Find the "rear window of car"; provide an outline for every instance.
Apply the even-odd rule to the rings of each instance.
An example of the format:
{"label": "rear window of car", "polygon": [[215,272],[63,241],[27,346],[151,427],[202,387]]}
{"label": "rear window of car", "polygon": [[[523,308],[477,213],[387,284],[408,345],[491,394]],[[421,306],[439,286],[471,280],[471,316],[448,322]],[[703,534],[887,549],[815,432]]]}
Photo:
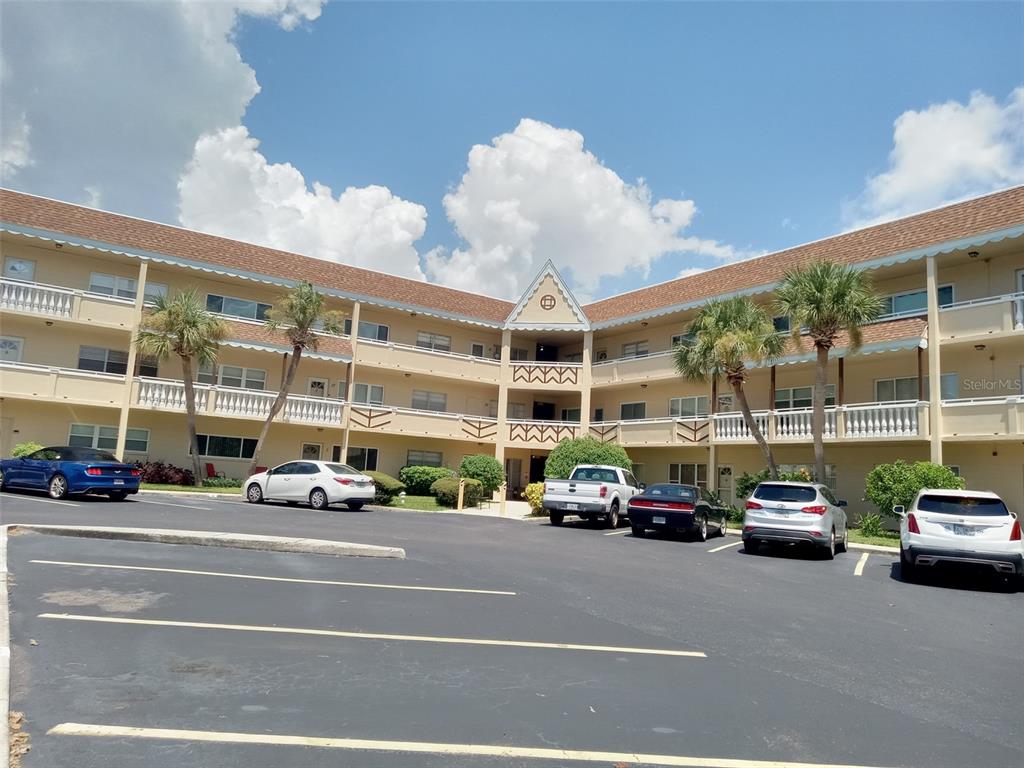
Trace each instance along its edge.
{"label": "rear window of car", "polygon": [[326,465],[329,470],[335,474],[355,475],[362,474],[359,470],[347,465],[332,463]]}
{"label": "rear window of car", "polygon": [[618,478],[616,472],[608,469],[581,468],[575,470],[570,479],[575,480],[596,481],[612,483],[618,483]]}
{"label": "rear window of car", "polygon": [[644,495],[679,498],[692,501],[697,499],[697,495],[696,490],[692,487],[673,484],[657,484],[648,487]]}
{"label": "rear window of car", "polygon": [[920,511],[963,516],[1008,516],[1009,512],[1004,502],[996,498],[979,498],[966,496],[926,495],[921,497],[917,506]]}
{"label": "rear window of car", "polygon": [[780,502],[808,502],[817,499],[817,489],[809,487],[778,484],[762,483],[755,489],[754,497],[760,500]]}
{"label": "rear window of car", "polygon": [[93,449],[81,448],[74,448],[67,452],[65,458],[77,461],[98,461],[119,463],[117,458],[113,455],[107,452]]}

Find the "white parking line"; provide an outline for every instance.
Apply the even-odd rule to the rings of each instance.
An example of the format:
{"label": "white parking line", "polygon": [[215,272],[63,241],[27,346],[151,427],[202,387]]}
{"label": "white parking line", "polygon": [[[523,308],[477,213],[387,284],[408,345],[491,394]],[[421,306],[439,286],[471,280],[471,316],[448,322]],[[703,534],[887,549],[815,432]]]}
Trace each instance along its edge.
{"label": "white parking line", "polygon": [[46,503],[69,506],[80,506],[80,504],[71,502],[39,497],[37,496],[26,496],[28,495],[18,497],[24,499],[42,503]]}
{"label": "white parking line", "polygon": [[736,541],[725,544],[709,550],[706,550],[710,553],[714,553],[733,547],[741,545],[743,543],[741,539],[740,541]]}
{"label": "white parking line", "polygon": [[622,530],[617,530],[603,533],[604,536],[623,535],[629,533],[631,533],[631,529],[626,529]]}
{"label": "white parking line", "polygon": [[704,652],[661,649],[571,644],[528,641],[375,633],[288,627],[141,619],[116,617],[42,613],[37,618],[74,621],[197,629],[227,630],[249,632],[308,635],[360,639],[422,642],[445,644],[472,645],[607,652],[613,653],[701,658],[708,658]]}
{"label": "white parking line", "polygon": [[870,554],[869,552],[863,552],[855,567],[854,574],[856,576],[862,576],[863,574],[864,568],[869,558]]}
{"label": "white parking line", "polygon": [[139,503],[156,504],[154,505],[177,507],[206,511],[211,511],[211,508],[188,504],[184,504],[168,502],[145,500],[147,499],[137,499],[136,501]]}
{"label": "white parking line", "polygon": [[462,588],[453,588],[407,585],[322,580],[267,576],[221,572],[156,567],[69,561],[55,561],[35,559],[29,563],[72,567],[95,568],[180,574],[251,580],[350,587],[359,587],[384,589],[475,594],[505,596],[516,596],[516,592]]}
{"label": "white parking line", "polygon": [[595,751],[480,744],[461,744],[320,737],[277,734],[150,728],[95,724],[61,723],[50,729],[47,735],[144,739],[308,747],[334,749],[444,755],[621,764],[625,763],[692,768],[867,768],[863,766],[796,762],[781,760],[751,760],[731,758]]}

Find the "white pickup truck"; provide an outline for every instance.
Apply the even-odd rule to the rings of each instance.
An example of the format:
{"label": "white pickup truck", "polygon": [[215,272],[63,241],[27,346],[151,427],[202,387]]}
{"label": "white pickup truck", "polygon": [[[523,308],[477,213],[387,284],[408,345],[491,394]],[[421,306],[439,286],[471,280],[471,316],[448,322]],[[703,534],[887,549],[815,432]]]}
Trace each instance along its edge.
{"label": "white pickup truck", "polygon": [[602,465],[577,465],[567,480],[555,479],[546,479],[542,504],[549,513],[551,525],[561,525],[566,514],[576,515],[591,522],[602,519],[608,527],[615,528],[625,514],[629,498],[641,492],[643,488],[629,471],[618,467]]}

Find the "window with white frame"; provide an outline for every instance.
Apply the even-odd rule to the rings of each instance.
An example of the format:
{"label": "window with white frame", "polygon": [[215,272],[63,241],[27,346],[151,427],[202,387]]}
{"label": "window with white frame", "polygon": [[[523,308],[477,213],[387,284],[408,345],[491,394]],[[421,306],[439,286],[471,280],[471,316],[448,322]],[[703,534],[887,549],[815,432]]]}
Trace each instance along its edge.
{"label": "window with white frame", "polygon": [[512,347],[510,350],[510,359],[513,361],[527,361],[529,358],[529,349]]}
{"label": "window with white frame", "polygon": [[82,345],[80,348],[78,366],[80,370],[92,371],[124,375],[127,371],[128,354],[126,351],[108,349]]}
{"label": "window with white frame", "polygon": [[447,394],[422,390],[413,390],[412,395],[412,408],[420,410],[439,411],[443,412],[447,410]]}
{"label": "window with white frame", "polygon": [[620,420],[637,420],[646,418],[646,402],[634,402],[632,403],[624,403],[620,404]]}
{"label": "window with white frame", "polygon": [[255,452],[257,440],[253,438],[200,434],[197,439],[200,456],[221,458],[244,459],[251,459]]}
{"label": "window with white frame", "polygon": [[408,450],[406,466],[426,466],[439,467],[443,466],[443,456],[442,452],[415,450]]}
{"label": "window with white frame", "polygon": [[470,345],[470,353],[472,357],[482,358],[486,357],[486,345],[482,343],[472,342]]}
{"label": "window with white frame", "polygon": [[671,398],[669,402],[669,416],[676,418],[685,418],[704,417],[708,415],[709,398],[705,396],[692,396],[690,397],[681,397]]}
{"label": "window with white frame", "polygon": [[[90,278],[89,292],[129,299],[135,299],[137,292],[137,279],[104,273],[92,272]],[[147,282],[144,292],[144,302],[153,303],[159,297],[166,297],[168,292],[168,286],[164,284]]]}
{"label": "window with white frame", "polygon": [[[813,465],[803,464],[778,464],[778,471],[781,473],[794,473],[801,472],[805,473],[810,477],[814,478],[814,469]],[[825,478],[820,482],[835,493],[837,478],[836,464],[825,464]]]}
{"label": "window with white frame", "polygon": [[[875,380],[875,397],[877,402],[916,401],[919,395],[918,376]],[[940,397],[944,400],[955,399],[959,398],[960,382],[959,373],[941,374],[940,383]],[[926,377],[924,383],[924,397],[928,398],[928,378]]]}
{"label": "window with white frame", "polygon": [[7,257],[4,259],[3,272],[3,277],[30,282],[34,280],[35,261],[13,257]]}
{"label": "window with white frame", "polygon": [[[893,294],[882,298],[882,315],[896,315],[927,312],[927,290],[917,290]],[[949,306],[954,303],[954,289],[953,284],[940,286],[937,290],[939,307]]]}
{"label": "window with white frame", "polygon": [[262,390],[266,389],[266,371],[261,369],[254,369],[237,366],[222,365],[218,368],[212,363],[199,365],[197,376],[197,382],[207,384],[216,384],[229,387]]}
{"label": "window with white frame", "polygon": [[[775,409],[809,408],[813,406],[813,386],[805,387],[781,388],[776,390],[774,405]],[[825,406],[832,406],[836,405],[835,394],[835,385],[828,384],[826,388]]]}
{"label": "window with white frame", "polygon": [[789,333],[791,329],[791,324],[789,316],[776,316],[771,319],[776,333]]}
{"label": "window with white frame", "polygon": [[521,420],[525,420],[527,417],[527,409],[525,403],[519,403],[509,402],[507,405],[507,418]]}
{"label": "window with white frame", "polygon": [[[358,338],[368,340],[385,342],[389,340],[389,326],[382,324],[366,321],[360,321],[358,327]],[[346,335],[351,335],[352,329],[352,322],[351,318],[345,318],[343,325],[343,330]]]}
{"label": "window with white frame", "polygon": [[272,305],[251,300],[247,300],[221,295],[207,294],[206,307],[208,311],[238,318],[257,320],[265,320],[267,311],[271,309]]}
{"label": "window with white frame", "polygon": [[[357,382],[354,386],[353,391],[353,403],[372,405],[382,405],[384,401],[383,386],[379,385],[362,384]],[[347,388],[347,384],[343,382],[343,392]]]}
{"label": "window with white frame", "polygon": [[694,485],[703,489],[707,489],[707,464],[685,463],[673,463],[669,465],[669,474],[668,483]]}
{"label": "window with white frame", "polygon": [[571,408],[565,409],[564,407],[561,411],[561,421],[568,422],[579,422],[581,417],[581,408]]}
{"label": "window with white frame", "polygon": [[[104,426],[85,424],[71,424],[69,432],[68,445],[76,447],[87,447],[112,451],[116,449],[118,437],[118,426]],[[141,428],[127,428],[125,438],[125,451],[129,452],[144,453],[148,451],[150,430]]]}
{"label": "window with white frame", "polygon": [[681,346],[689,346],[695,343],[696,339],[696,334],[688,332],[673,335],[671,339],[671,346],[674,348]]}
{"label": "window with white frame", "polygon": [[608,354],[607,349],[597,349],[594,354],[594,361],[597,362],[608,361]]}
{"label": "window with white frame", "polygon": [[5,362],[21,362],[24,344],[24,339],[20,337],[6,336],[0,336],[0,361]]}
{"label": "window with white frame", "polygon": [[961,477],[961,469],[960,465],[943,465],[948,469],[957,477]]}
{"label": "window with white frame", "polygon": [[622,358],[641,357],[649,355],[649,342],[646,340],[622,344]]}
{"label": "window with white frame", "polygon": [[417,332],[416,347],[443,352],[451,352],[451,336],[430,332],[421,332]]}

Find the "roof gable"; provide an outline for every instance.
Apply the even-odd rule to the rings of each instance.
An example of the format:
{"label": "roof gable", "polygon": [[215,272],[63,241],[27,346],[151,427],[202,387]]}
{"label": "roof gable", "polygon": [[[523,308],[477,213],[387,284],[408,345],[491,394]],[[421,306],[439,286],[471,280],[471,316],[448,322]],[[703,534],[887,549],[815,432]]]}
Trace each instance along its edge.
{"label": "roof gable", "polygon": [[589,331],[589,321],[550,259],[545,264],[508,317],[505,323],[505,328],[523,330],[550,330]]}

